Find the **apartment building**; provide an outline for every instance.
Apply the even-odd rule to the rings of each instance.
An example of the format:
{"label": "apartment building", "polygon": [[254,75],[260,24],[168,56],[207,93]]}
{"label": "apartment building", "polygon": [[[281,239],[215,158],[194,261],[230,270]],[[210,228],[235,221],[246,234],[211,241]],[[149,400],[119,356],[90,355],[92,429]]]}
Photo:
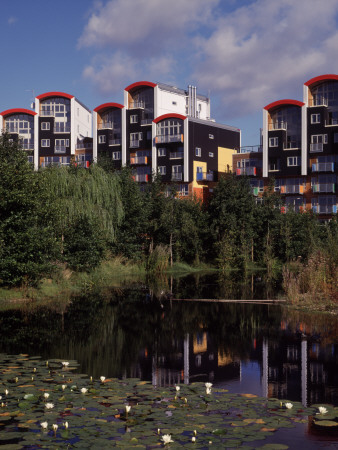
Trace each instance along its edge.
{"label": "apartment building", "polygon": [[197,94],[196,87],[190,86],[185,90],[164,84],[141,81],[127,86],[124,91],[124,104],[106,103],[94,109],[93,126],[93,153],[94,159],[103,155],[112,159],[116,168],[129,164],[134,170],[134,177],[137,182],[149,183],[157,172],[165,183],[174,184],[179,196],[197,195],[201,199],[207,198],[217,181],[220,174],[232,170],[232,155],[240,145],[240,129],[220,124],[210,118],[210,101],[208,97]]}
{"label": "apartment building", "polygon": [[[238,155],[244,153],[242,149],[233,157],[237,175],[248,175],[255,195],[260,196],[266,188],[270,180],[274,179],[275,191],[279,191],[284,201],[283,212],[292,209],[298,212],[310,210],[319,215],[320,220],[328,220],[337,210],[337,197],[336,193],[338,169],[338,75],[328,74],[313,78],[304,83],[303,92],[303,101],[288,99],[276,101],[267,105],[263,109],[263,122],[262,145],[257,147],[257,152],[249,152],[246,158]],[[258,170],[255,160],[260,161],[262,173]],[[254,167],[252,169],[242,169],[241,164]]]}

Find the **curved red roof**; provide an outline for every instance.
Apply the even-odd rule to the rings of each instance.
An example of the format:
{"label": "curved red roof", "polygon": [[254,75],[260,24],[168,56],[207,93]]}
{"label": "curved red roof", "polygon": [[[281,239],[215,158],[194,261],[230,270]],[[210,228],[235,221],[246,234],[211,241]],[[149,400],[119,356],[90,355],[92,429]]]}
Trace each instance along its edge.
{"label": "curved red roof", "polygon": [[5,116],[11,115],[14,114],[26,114],[30,115],[35,116],[37,113],[31,110],[21,108],[18,108],[14,109],[9,109],[4,111],[0,113],[0,115]]}
{"label": "curved red roof", "polygon": [[315,77],[307,81],[304,85],[309,86],[323,81],[327,81],[334,80],[338,81],[338,75],[334,74],[325,74],[327,75],[323,75]]}
{"label": "curved red roof", "polygon": [[137,87],[145,86],[154,87],[152,88],[156,87],[157,84],[151,82],[145,81],[139,81],[141,82],[136,82],[132,84],[131,84],[124,89],[127,91],[129,91]]}
{"label": "curved red roof", "polygon": [[109,108],[117,108],[121,109],[125,107],[122,104],[110,102],[111,103],[105,103],[100,105],[93,110],[96,112]]}
{"label": "curved red roof", "polygon": [[271,103],[265,106],[264,109],[269,111],[270,110],[283,105],[288,105],[297,106],[301,107],[304,106],[304,103],[297,100],[287,99],[283,99],[285,100],[279,100]]}
{"label": "curved red roof", "polygon": [[52,92],[48,92],[40,95],[36,97],[39,100],[52,97],[62,97],[70,99],[74,98],[74,96],[66,93],[54,91]]}
{"label": "curved red roof", "polygon": [[163,120],[170,118],[177,118],[183,120],[187,119],[186,118],[186,116],[180,114],[174,113],[169,113],[160,116],[153,120],[154,123],[157,123]]}

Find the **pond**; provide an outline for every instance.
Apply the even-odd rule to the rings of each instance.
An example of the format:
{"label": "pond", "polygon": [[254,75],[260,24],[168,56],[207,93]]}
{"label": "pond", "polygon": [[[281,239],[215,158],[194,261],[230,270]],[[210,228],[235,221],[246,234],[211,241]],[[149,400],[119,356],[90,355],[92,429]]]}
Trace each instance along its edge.
{"label": "pond", "polygon": [[[79,364],[79,372],[95,377],[138,378],[164,388],[200,382],[211,382],[215,388],[225,389],[232,393],[249,393],[264,397],[300,402],[304,408],[316,404],[330,404],[338,407],[338,336],[337,317],[293,311],[278,304],[244,304],[195,301],[199,299],[272,298],[276,296],[276,285],[266,286],[262,277],[256,275],[240,282],[230,277],[220,281],[218,275],[192,276],[184,278],[175,278],[150,280],[148,284],[136,283],[127,287],[112,289],[104,295],[90,291],[67,302],[37,307],[31,303],[14,310],[10,309],[0,313],[1,336],[0,352],[8,354],[26,353],[48,359],[76,360]],[[279,442],[286,442],[290,448],[296,448],[306,441],[302,448],[318,448],[322,445],[333,447],[338,446],[338,437],[315,436],[308,425],[298,424],[292,432],[280,433]]]}

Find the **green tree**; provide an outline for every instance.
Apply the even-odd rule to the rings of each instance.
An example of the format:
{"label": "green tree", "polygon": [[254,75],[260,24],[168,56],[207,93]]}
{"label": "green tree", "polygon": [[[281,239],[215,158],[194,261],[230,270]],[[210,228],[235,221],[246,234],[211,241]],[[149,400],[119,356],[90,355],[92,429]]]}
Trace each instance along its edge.
{"label": "green tree", "polygon": [[9,136],[5,134],[0,137],[0,285],[15,286],[24,284],[36,285],[43,276],[50,271],[51,267],[50,261],[53,256],[55,247],[53,237],[50,210],[51,206],[47,194],[47,187],[42,178],[33,169],[24,151],[15,143],[9,141]]}

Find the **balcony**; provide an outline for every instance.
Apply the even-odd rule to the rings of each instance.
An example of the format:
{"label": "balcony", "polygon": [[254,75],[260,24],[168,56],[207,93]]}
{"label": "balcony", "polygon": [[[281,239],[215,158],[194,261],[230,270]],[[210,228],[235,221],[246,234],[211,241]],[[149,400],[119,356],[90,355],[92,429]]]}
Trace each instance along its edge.
{"label": "balcony", "polygon": [[256,176],[257,174],[257,168],[255,167],[243,167],[241,168],[237,168],[236,171],[236,175],[241,175]]}
{"label": "balcony", "polygon": [[54,148],[54,153],[62,154],[67,152],[65,151],[67,150],[66,146],[64,146],[56,145]]}
{"label": "balcony", "polygon": [[138,140],[133,140],[135,141],[130,141],[130,148],[139,148],[140,146],[140,141]]}
{"label": "balcony", "polygon": [[312,191],[315,193],[335,193],[335,183],[318,183],[312,185]]}
{"label": "balcony", "polygon": [[91,143],[77,143],[75,148],[78,150],[87,149],[91,149],[93,148],[93,144]]}
{"label": "balcony", "polygon": [[326,97],[320,96],[314,96],[313,98],[309,100],[309,106],[311,107],[326,106],[327,108],[328,104],[328,100]]}
{"label": "balcony", "polygon": [[278,121],[276,122],[270,122],[269,125],[269,130],[287,130],[287,122],[282,121]]}
{"label": "balcony", "polygon": [[171,181],[182,181],[182,175],[184,174],[180,173],[172,173],[171,176]]}
{"label": "balcony", "polygon": [[113,140],[109,140],[109,146],[120,145],[121,145],[121,139],[111,139]]}
{"label": "balcony", "polygon": [[144,101],[140,101],[138,102],[130,102],[129,109],[144,109],[145,107],[145,103]]}
{"label": "balcony", "polygon": [[175,159],[182,159],[184,156],[184,152],[172,152],[169,154],[169,158],[170,160]]}
{"label": "balcony", "polygon": [[237,148],[237,153],[249,153],[256,152],[254,153],[262,152],[263,150],[261,145],[257,145],[253,146],[248,146],[240,147],[239,151]]}
{"label": "balcony", "polygon": [[312,153],[319,152],[323,152],[323,145],[325,144],[321,143],[311,143],[310,146],[310,152]]}
{"label": "balcony", "polygon": [[301,143],[296,141],[291,141],[284,144],[284,150],[297,150],[301,148]]}
{"label": "balcony", "polygon": [[161,144],[165,143],[182,142],[183,144],[183,134],[178,134],[174,135],[160,135],[156,136],[155,141],[155,143]]}
{"label": "balcony", "polygon": [[321,214],[337,214],[337,205],[314,205],[313,207],[312,205],[312,210],[314,213]]}
{"label": "balcony", "polygon": [[302,185],[287,185],[285,186],[281,186],[280,189],[280,193],[285,194],[303,194],[304,192],[304,186]]}
{"label": "balcony", "polygon": [[324,163],[320,163],[312,164],[312,172],[334,172],[334,162],[328,162]]}
{"label": "balcony", "polygon": [[57,133],[70,133],[70,125],[69,125],[62,123],[55,123],[54,126],[54,132]]}
{"label": "balcony", "polygon": [[98,130],[107,129],[113,129],[114,127],[114,126],[113,122],[102,122],[98,124]]}
{"label": "balcony", "polygon": [[30,143],[21,143],[21,146],[23,150],[34,150],[34,144]]}
{"label": "balcony", "polygon": [[148,157],[144,156],[142,157],[131,157],[130,160],[130,164],[148,164]]}
{"label": "balcony", "polygon": [[332,118],[327,121],[325,121],[325,125],[326,127],[329,126],[337,126],[338,124],[338,118]]}
{"label": "balcony", "polygon": [[141,119],[141,125],[151,125],[153,120],[154,119]]}
{"label": "balcony", "polygon": [[201,172],[197,172],[196,175],[196,181],[214,181],[214,173]]}
{"label": "balcony", "polygon": [[133,177],[136,177],[134,178],[136,182],[149,182],[150,176],[149,174],[137,174]]}
{"label": "balcony", "polygon": [[41,109],[40,114],[40,116],[45,117],[53,117],[55,115],[54,110],[55,109]]}

